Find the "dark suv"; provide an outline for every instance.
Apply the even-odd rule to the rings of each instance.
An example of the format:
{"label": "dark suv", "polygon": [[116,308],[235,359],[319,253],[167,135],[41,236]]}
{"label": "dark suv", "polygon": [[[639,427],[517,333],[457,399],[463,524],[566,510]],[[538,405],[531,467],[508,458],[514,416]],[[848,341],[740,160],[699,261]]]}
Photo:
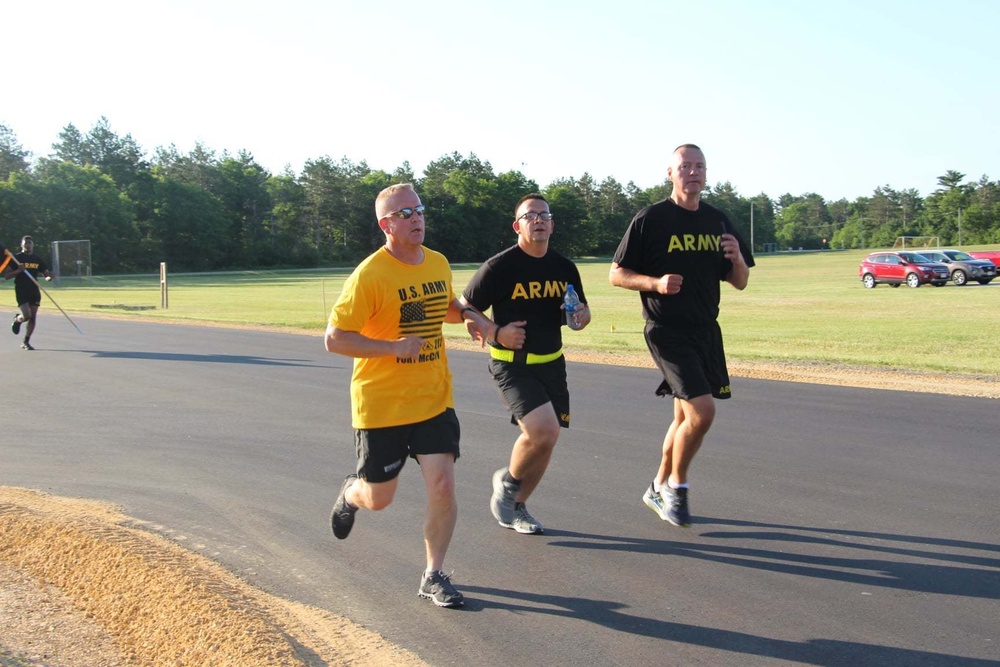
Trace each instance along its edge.
{"label": "dark suv", "polygon": [[921,251],[931,261],[944,263],[948,266],[954,284],[959,286],[964,285],[970,280],[974,280],[984,285],[990,283],[996,276],[996,268],[991,260],[983,259],[977,259],[962,251],[951,249],[944,249],[931,251]]}
{"label": "dark suv", "polygon": [[946,285],[951,276],[947,266],[930,260],[915,251],[885,251],[871,253],[860,263],[859,274],[865,288],[873,288],[881,282],[896,287],[904,283],[913,288],[928,283],[938,286]]}

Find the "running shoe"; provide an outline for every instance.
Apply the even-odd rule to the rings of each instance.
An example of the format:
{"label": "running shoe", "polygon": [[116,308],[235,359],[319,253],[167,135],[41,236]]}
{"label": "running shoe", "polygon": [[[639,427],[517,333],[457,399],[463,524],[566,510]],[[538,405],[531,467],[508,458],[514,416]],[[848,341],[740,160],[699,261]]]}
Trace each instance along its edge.
{"label": "running shoe", "polygon": [[661,494],[655,491],[652,484],[647,488],[642,499],[645,505],[655,512],[663,520],[669,520],[666,507]]}
{"label": "running shoe", "polygon": [[518,489],[515,485],[505,482],[503,478],[508,469],[502,468],[494,473],[492,480],[493,492],[490,503],[491,513],[501,526],[511,528],[515,517],[515,497]]}
{"label": "running shoe", "polygon": [[439,570],[424,572],[418,592],[419,597],[430,599],[436,605],[440,607],[456,607],[464,605],[464,595],[456,589],[450,580],[450,576]]}
{"label": "running shoe", "polygon": [[18,319],[19,315],[15,313],[13,317],[13,321],[11,327],[13,334],[17,335],[19,334],[22,322]]}
{"label": "running shoe", "polygon": [[524,503],[515,503],[514,518],[510,526],[514,530],[519,533],[526,534],[542,534],[544,531],[540,523],[528,512]]}
{"label": "running shoe", "polygon": [[22,350],[26,350],[28,351],[36,349],[28,342],[23,342],[20,346]]}
{"label": "running shoe", "polygon": [[690,526],[690,515],[688,507],[688,488],[682,488],[674,489],[668,488],[663,488],[661,492],[664,501],[668,506],[666,519],[671,523],[677,526],[686,527]]}
{"label": "running shoe", "polygon": [[346,477],[341,490],[333,506],[331,513],[331,520],[332,530],[336,538],[342,540],[347,538],[353,526],[357,507],[348,507],[346,499],[346,491],[357,478],[357,474],[351,474]]}

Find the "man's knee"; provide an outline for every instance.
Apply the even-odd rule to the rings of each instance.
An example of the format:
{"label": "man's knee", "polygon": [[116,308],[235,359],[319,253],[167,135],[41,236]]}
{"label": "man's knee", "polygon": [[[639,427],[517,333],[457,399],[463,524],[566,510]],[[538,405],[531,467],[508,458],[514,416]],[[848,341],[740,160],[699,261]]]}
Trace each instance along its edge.
{"label": "man's knee", "polygon": [[716,412],[716,408],[715,401],[711,395],[707,394],[682,402],[683,416],[683,420],[686,426],[694,431],[702,433],[707,432],[714,420]]}
{"label": "man's knee", "polygon": [[519,421],[522,432],[531,447],[543,450],[552,450],[560,434],[560,424],[551,403],[547,403],[531,412]]}
{"label": "man's knee", "polygon": [[378,511],[384,509],[390,505],[393,501],[396,488],[396,484],[392,483],[380,483],[356,482],[355,487],[362,499],[362,504],[372,511]]}
{"label": "man's knee", "polygon": [[454,502],[455,494],[454,456],[450,454],[419,455],[418,458],[424,478],[429,500],[432,504],[448,504]]}
{"label": "man's knee", "polygon": [[428,494],[432,501],[436,503],[444,503],[451,502],[455,495],[455,491],[454,476],[442,475],[427,480],[427,488]]}

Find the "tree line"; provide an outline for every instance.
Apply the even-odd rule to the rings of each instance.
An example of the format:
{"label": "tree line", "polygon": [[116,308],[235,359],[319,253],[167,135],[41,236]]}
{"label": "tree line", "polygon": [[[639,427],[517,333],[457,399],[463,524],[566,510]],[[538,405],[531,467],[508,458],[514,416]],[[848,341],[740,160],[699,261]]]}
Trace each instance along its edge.
{"label": "tree line", "polygon": [[[524,194],[538,190],[548,198],[557,223],[553,246],[571,257],[611,255],[636,211],[671,194],[670,181],[644,188],[609,177],[598,183],[591,175],[559,179],[543,187],[516,170],[497,174],[488,161],[452,152],[433,161],[417,176],[406,161],[391,173],[343,158],[320,157],[307,161],[300,172],[269,173],[248,151],[218,153],[199,143],[186,155],[173,146],[157,148],[150,157],[130,135],[119,136],[103,117],[85,134],[70,123],[60,132],[50,155],[36,159],[19,144],[14,130],[0,123],[0,240],[13,247],[24,234],[31,234],[40,250],[57,240],[90,239],[95,274],[154,272],[163,260],[175,271],[352,265],[385,241],[374,219],[374,200],[380,189],[397,182],[414,182],[427,209],[426,243],[456,262],[479,262],[513,243],[513,205]],[[753,249],[888,247],[899,235],[936,235],[944,245],[1000,243],[1000,183],[983,178],[966,184],[964,174],[950,170],[938,179],[939,189],[923,199],[917,191],[877,187],[871,196],[827,202],[817,194],[744,197],[728,181],[713,185],[703,199],[725,211]]]}

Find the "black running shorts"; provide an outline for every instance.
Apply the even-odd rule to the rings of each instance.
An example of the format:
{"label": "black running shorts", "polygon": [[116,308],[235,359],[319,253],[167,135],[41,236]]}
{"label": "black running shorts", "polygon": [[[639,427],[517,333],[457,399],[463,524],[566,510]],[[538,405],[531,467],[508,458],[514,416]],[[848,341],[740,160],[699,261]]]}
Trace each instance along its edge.
{"label": "black running shorts", "polygon": [[657,395],[663,396],[670,395],[686,400],[708,394],[718,399],[727,399],[731,397],[730,381],[726,364],[721,329],[717,323],[697,329],[676,330],[647,320],[644,332],[645,339],[653,359],[665,379],[656,390]]}
{"label": "black running shorts", "polygon": [[455,409],[449,408],[438,416],[418,423],[382,428],[356,430],[355,441],[358,459],[357,473],[360,478],[372,483],[387,482],[397,477],[404,465],[408,456],[416,459],[417,455],[452,453],[457,461],[459,457],[460,426]]}
{"label": "black running shorts", "polygon": [[36,306],[40,306],[41,300],[41,292],[38,286],[31,283],[24,286],[15,285],[15,294],[17,305],[20,306],[26,304]]}
{"label": "black running shorts", "polygon": [[527,364],[490,359],[489,368],[505,407],[512,415],[511,422],[515,423],[537,408],[551,401],[560,425],[565,428],[569,427],[570,414],[565,357],[561,356],[554,361],[538,364]]}

